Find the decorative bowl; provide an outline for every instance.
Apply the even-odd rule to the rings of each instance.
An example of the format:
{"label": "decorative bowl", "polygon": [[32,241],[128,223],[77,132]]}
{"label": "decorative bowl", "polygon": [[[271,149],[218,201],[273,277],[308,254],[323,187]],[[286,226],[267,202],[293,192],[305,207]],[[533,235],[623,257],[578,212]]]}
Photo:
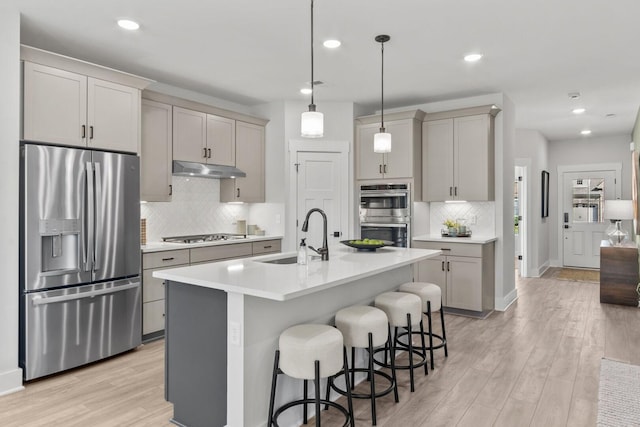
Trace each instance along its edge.
{"label": "decorative bowl", "polygon": [[393,246],[394,242],[382,240],[382,243],[370,244],[360,243],[356,243],[355,244],[356,240],[344,240],[339,242],[345,245],[356,249],[360,251],[374,251],[380,247],[389,246]]}

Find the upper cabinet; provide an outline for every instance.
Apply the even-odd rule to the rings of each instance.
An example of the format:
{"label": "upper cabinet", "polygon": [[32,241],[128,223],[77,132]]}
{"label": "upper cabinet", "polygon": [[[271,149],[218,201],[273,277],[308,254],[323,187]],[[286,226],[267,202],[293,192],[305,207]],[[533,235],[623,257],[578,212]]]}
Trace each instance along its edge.
{"label": "upper cabinet", "polygon": [[486,201],[494,200],[494,117],[500,110],[491,106],[486,106],[453,111],[429,114],[425,118],[422,131],[423,201],[445,201],[449,200]]}
{"label": "upper cabinet", "polygon": [[373,140],[374,134],[379,132],[380,126],[380,115],[356,118],[356,169],[357,179],[361,180],[389,178],[415,178],[420,176],[421,129],[420,124],[424,114],[421,110],[416,110],[404,113],[393,113],[385,116],[385,130],[392,135],[392,148],[390,153],[381,154],[373,152]]}
{"label": "upper cabinet", "polygon": [[140,135],[140,89],[149,84],[149,80],[55,54],[28,47],[22,45],[21,56],[24,62],[23,73],[23,121],[22,138],[26,140],[99,149],[137,153],[139,149]]}
{"label": "upper cabinet", "polygon": [[235,120],[185,108],[175,107],[173,112],[174,130],[173,138],[174,150],[174,159],[178,160],[231,166],[235,166]]}
{"label": "upper cabinet", "polygon": [[265,202],[265,186],[264,182],[265,160],[265,130],[264,126],[237,121],[236,126],[235,156],[236,160],[236,167],[246,173],[246,177],[227,179],[221,180],[220,189],[220,198],[221,202]]}
{"label": "upper cabinet", "polygon": [[172,106],[170,105],[149,100],[142,98],[141,130],[140,174],[141,176],[140,185],[141,201],[170,201],[172,193]]}

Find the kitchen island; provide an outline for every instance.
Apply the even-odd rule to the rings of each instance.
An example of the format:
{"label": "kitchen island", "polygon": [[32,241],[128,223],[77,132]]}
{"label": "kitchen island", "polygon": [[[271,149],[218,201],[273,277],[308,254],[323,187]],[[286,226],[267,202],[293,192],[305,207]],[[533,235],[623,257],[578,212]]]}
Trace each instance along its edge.
{"label": "kitchen island", "polygon": [[[295,253],[279,254],[157,271],[154,276],[166,280],[166,325],[165,398],[174,404],[174,423],[191,427],[212,426],[249,427],[266,426],[272,367],[279,334],[288,327],[302,323],[332,323],[335,312],[344,307],[356,304],[370,304],[378,293],[396,289],[402,283],[413,280],[412,264],[441,254],[438,250],[396,248],[381,248],[374,252],[361,252],[342,246],[331,247],[329,262],[312,258],[307,265],[268,263],[274,260],[295,257]],[[302,383],[281,376],[276,404],[301,397]],[[283,426],[295,424],[301,415],[288,410],[280,420]]]}

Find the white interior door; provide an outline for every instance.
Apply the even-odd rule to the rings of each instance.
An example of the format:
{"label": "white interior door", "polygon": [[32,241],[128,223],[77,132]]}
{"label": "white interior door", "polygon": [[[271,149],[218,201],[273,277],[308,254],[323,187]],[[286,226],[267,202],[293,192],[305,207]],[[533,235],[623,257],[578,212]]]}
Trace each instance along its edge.
{"label": "white interior door", "polygon": [[[308,233],[301,232],[301,228],[308,211],[313,208],[321,208],[327,216],[327,226],[328,242],[330,246],[335,242],[339,241],[347,224],[346,212],[348,206],[341,206],[346,197],[347,186],[345,184],[347,178],[343,170],[341,162],[341,153],[331,152],[297,152],[296,158],[297,170],[296,176],[297,182],[297,205],[296,210],[297,228],[297,245],[301,238],[306,238],[307,244],[317,248],[322,247],[323,237],[323,225],[321,216],[315,212],[310,218]],[[337,231],[338,237],[333,236]]]}
{"label": "white interior door", "polygon": [[605,170],[601,171],[567,172],[563,173],[563,211],[561,220],[563,225],[563,265],[572,267],[599,268],[600,263],[599,250],[601,240],[606,238],[605,231],[609,223],[603,216],[604,200],[615,199],[620,192],[614,170]]}

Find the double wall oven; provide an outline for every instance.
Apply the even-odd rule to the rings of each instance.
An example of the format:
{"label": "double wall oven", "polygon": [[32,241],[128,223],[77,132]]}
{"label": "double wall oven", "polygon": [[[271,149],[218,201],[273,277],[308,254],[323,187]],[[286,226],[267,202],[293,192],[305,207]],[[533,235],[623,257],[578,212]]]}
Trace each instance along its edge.
{"label": "double wall oven", "polygon": [[377,239],[391,241],[398,247],[407,247],[410,240],[411,204],[409,183],[401,184],[369,184],[360,186],[360,202],[359,213],[361,238]]}

